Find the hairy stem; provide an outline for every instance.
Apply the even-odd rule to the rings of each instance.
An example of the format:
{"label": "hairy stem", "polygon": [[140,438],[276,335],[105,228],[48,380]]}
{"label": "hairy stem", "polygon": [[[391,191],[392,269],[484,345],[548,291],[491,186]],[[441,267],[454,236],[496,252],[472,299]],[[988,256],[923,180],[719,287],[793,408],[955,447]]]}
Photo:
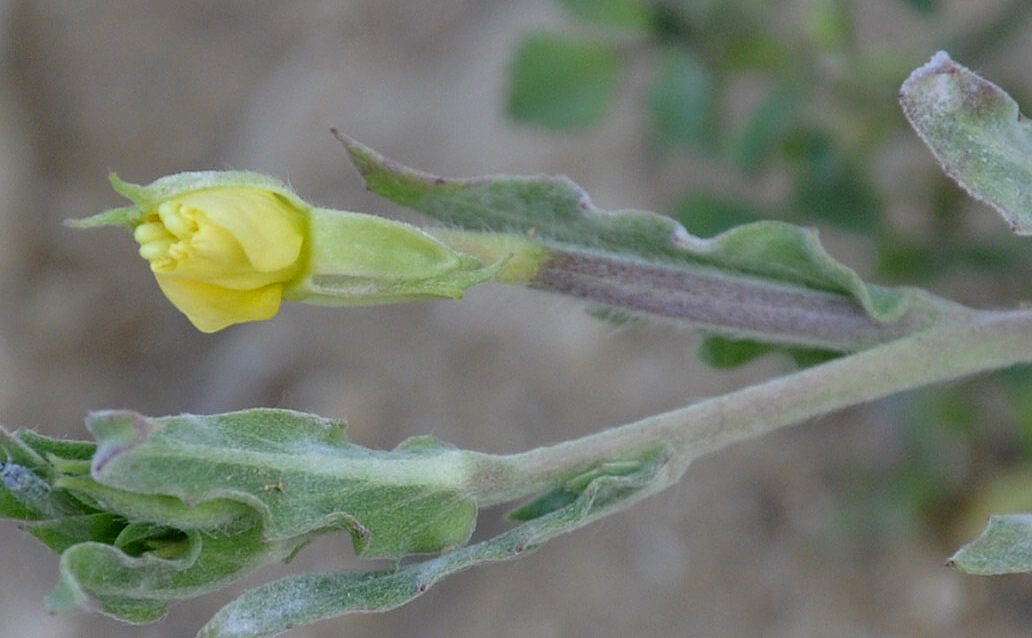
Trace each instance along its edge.
{"label": "hairy stem", "polygon": [[742,440],[755,437],[804,420],[909,389],[1032,360],[1032,308],[1006,312],[979,312],[966,322],[945,324],[874,348],[789,375],[576,440],[503,457],[508,470],[483,477],[476,495],[482,505],[504,502],[535,494],[602,462],[633,458],[662,445],[670,458],[661,488],[676,482],[694,459]]}
{"label": "hairy stem", "polygon": [[859,304],[843,295],[730,275],[700,266],[691,268],[610,257],[584,251],[562,249],[555,251],[553,256],[536,275],[532,287],[570,295],[630,311],[671,319],[686,320],[709,330],[768,341],[819,347],[842,351],[856,351],[919,331],[943,320],[946,314],[965,314],[962,307],[915,290],[909,310],[897,321],[883,322],[871,318]]}
{"label": "hairy stem", "polygon": [[735,274],[702,265],[674,264],[597,253],[567,246],[545,245],[526,236],[435,228],[424,229],[454,249],[477,257],[487,264],[505,261],[495,280],[566,295],[641,315],[686,322],[714,332],[763,341],[849,352],[861,350],[952,321],[965,321],[972,310],[918,289],[911,290],[906,312],[895,321],[880,321],[872,317],[854,300],[846,295]]}

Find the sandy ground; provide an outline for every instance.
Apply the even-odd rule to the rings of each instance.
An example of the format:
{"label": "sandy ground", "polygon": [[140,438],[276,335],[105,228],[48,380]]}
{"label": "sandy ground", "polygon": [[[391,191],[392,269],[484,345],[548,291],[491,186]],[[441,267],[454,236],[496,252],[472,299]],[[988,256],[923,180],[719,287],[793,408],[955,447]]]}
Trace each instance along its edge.
{"label": "sandy ground", "polygon": [[[255,406],[289,407],[349,419],[354,442],[388,448],[410,435],[429,433],[466,448],[497,452],[516,451],[616,425],[782,372],[783,364],[768,360],[729,374],[709,371],[693,360],[691,335],[663,327],[616,328],[593,320],[574,302],[501,286],[474,290],[464,301],[349,310],[288,306],[277,319],[206,336],[197,332],[164,301],[128,236],[115,230],[77,233],[60,222],[122,204],[105,182],[109,169],[139,183],[183,169],[249,168],[285,178],[308,200],[333,207],[396,214],[397,210],[369,195],[327,131],[332,125],[408,164],[453,177],[500,172],[569,174],[605,206],[661,209],[708,167],[683,159],[663,161],[648,149],[636,76],[605,125],[585,136],[557,136],[516,126],[504,118],[504,74],[514,45],[527,27],[565,24],[546,0],[401,2],[9,2],[0,2],[0,293],[0,418],[6,427],[35,427],[48,434],[85,437],[81,417],[92,408],[129,407],[150,414],[224,411]],[[697,462],[682,485],[627,512],[556,541],[518,562],[482,568],[452,577],[409,606],[387,614],[338,619],[292,632],[296,638],[386,636],[1028,636],[1032,585],[1027,579],[990,582],[963,577],[942,566],[954,540],[853,510],[852,474],[878,472],[900,449],[894,426],[908,404],[888,401],[796,427]],[[185,637],[241,589],[288,571],[275,567],[228,591],[177,606],[162,624],[134,628],[88,613],[48,616],[42,598],[56,578],[57,558],[10,524],[0,526],[0,636]],[[914,36],[914,17],[893,2],[870,0],[874,38],[935,50],[931,35]],[[330,538],[306,550],[290,569],[357,566],[346,538]],[[954,20],[975,19],[967,3],[952,2],[948,14]],[[500,528],[497,517],[488,513],[482,531]]]}

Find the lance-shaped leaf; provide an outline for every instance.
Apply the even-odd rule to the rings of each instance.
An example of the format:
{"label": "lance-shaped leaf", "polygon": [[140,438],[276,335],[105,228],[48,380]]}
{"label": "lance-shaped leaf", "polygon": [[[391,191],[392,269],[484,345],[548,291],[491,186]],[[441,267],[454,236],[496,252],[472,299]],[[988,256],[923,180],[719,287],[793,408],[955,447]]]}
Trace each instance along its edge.
{"label": "lance-shaped leaf", "polygon": [[87,460],[91,459],[96,449],[95,442],[63,439],[43,435],[31,430],[19,430],[12,435],[44,458],[58,458],[68,460]]}
{"label": "lance-shaped leaf", "polygon": [[1017,234],[1032,234],[1032,125],[1020,114],[1018,104],[999,87],[951,60],[945,52],[940,51],[925,65],[914,71],[901,87],[900,101],[907,118],[947,173],[972,195],[996,208]]}
{"label": "lance-shaped leaf", "polygon": [[466,453],[441,443],[424,440],[389,451],[370,450],[348,443],[342,423],[290,411],[261,409],[209,416],[186,415],[153,420],[128,412],[96,413],[86,423],[99,442],[93,462],[93,478],[102,485],[138,494],[172,496],[194,507],[211,501],[230,500],[256,509],[263,521],[265,539],[281,540],[320,530],[337,528],[349,531],[358,554],[365,557],[399,557],[415,553],[435,552],[466,543],[473,529],[477,505],[463,492],[467,479]]}
{"label": "lance-shaped leaf", "polygon": [[[290,628],[349,613],[387,611],[409,602],[449,575],[480,564],[514,559],[523,555],[550,539],[577,529],[617,509],[625,507],[669,485],[659,474],[664,459],[655,454],[639,462],[606,466],[616,474],[605,474],[606,468],[584,476],[585,485],[573,480],[564,489],[578,489],[580,493],[565,501],[555,500],[555,508],[537,508],[537,516],[487,541],[465,547],[432,559],[407,565],[394,570],[369,572],[349,571],[330,573],[312,573],[289,577],[250,590],[219,611],[198,634],[198,638],[254,638],[278,634]],[[630,464],[638,469],[628,473]]]}
{"label": "lance-shaped leaf", "polygon": [[894,321],[905,313],[911,294],[909,290],[866,285],[854,271],[830,257],[822,247],[814,231],[780,222],[760,222],[739,226],[707,240],[692,235],[674,219],[642,210],[606,211],[595,206],[583,189],[564,176],[497,176],[466,179],[447,179],[405,167],[338,133],[351,159],[373,192],[451,226],[480,231],[528,234],[558,245],[572,245],[593,251],[643,258],[652,262],[714,268],[727,275],[744,275],[804,288],[833,292],[852,299],[877,321]]}
{"label": "lance-shaped leaf", "polygon": [[988,524],[978,538],[963,547],[948,561],[949,565],[963,572],[976,575],[995,575],[1032,572],[1032,514],[995,515],[990,518]]}
{"label": "lance-shaped leaf", "polygon": [[[309,539],[301,537],[271,542],[262,538],[260,521],[253,515],[250,520],[223,530],[179,532],[158,526],[136,525],[125,528],[112,544],[101,542],[83,542],[67,548],[61,556],[59,583],[47,597],[48,606],[55,611],[67,611],[82,607],[94,608],[103,613],[131,623],[153,622],[163,617],[173,603],[218,589],[259,566],[288,558]],[[151,547],[140,555],[130,555],[125,549]]]}

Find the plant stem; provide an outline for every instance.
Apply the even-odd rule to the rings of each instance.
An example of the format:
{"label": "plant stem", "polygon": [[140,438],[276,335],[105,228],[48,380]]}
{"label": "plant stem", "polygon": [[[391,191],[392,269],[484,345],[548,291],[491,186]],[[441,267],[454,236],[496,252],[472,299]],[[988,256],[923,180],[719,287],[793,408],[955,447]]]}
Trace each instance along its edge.
{"label": "plant stem", "polygon": [[575,297],[652,318],[685,321],[712,332],[776,343],[852,352],[890,341],[951,321],[964,321],[972,310],[919,289],[910,289],[906,313],[895,321],[881,321],[870,316],[861,305],[847,295],[732,273],[698,264],[651,262],[629,257],[605,255],[577,248],[542,243],[522,235],[455,230],[432,227],[424,230],[454,249],[476,257],[486,264],[506,262],[494,280],[500,283],[516,284]]}
{"label": "plant stem", "polygon": [[747,277],[737,277],[701,266],[689,267],[644,262],[569,249],[558,249],[534,278],[532,287],[579,297],[613,307],[663,318],[686,320],[711,331],[765,341],[818,347],[852,352],[920,331],[944,320],[945,315],[965,315],[968,309],[914,289],[907,312],[899,320],[884,322],[871,318],[858,303],[844,295]]}
{"label": "plant stem", "polygon": [[739,441],[755,437],[810,418],[917,387],[1032,360],[1032,308],[1006,312],[978,312],[967,322],[942,325],[862,352],[685,407],[571,441],[494,459],[503,462],[507,470],[484,477],[475,495],[482,506],[514,500],[541,492],[606,461],[637,458],[659,446],[665,447],[669,460],[661,482],[652,493],[676,482],[694,459]]}

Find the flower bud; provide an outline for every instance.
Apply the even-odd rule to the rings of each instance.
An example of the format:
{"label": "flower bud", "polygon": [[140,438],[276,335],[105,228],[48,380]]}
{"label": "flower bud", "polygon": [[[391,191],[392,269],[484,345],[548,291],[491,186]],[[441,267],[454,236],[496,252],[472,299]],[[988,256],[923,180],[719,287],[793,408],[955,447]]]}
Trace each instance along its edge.
{"label": "flower bud", "polygon": [[163,293],[200,331],[213,332],[233,324],[271,318],[277,313],[282,299],[329,305],[369,304],[428,298],[459,298],[469,286],[489,279],[502,264],[485,267],[479,260],[457,252],[413,226],[375,216],[310,207],[280,182],[257,174],[241,172],[199,172],[164,177],[147,186],[130,185],[112,176],[113,188],[135,205],[109,211],[75,223],[79,228],[121,224],[132,228],[141,256],[148,261]]}

